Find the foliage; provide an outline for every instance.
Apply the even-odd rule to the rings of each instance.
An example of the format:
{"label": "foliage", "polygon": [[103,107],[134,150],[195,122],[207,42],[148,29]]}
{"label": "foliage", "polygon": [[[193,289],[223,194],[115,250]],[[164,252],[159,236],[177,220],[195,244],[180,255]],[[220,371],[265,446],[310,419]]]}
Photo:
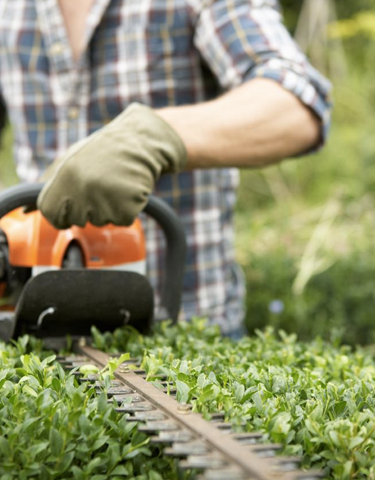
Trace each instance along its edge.
{"label": "foliage", "polygon": [[329,33],[332,38],[342,38],[349,39],[354,37],[358,35],[362,35],[372,40],[375,40],[375,10],[373,11],[363,11],[356,14],[348,19],[344,19],[340,20],[329,26]]}
{"label": "foliage", "polygon": [[[47,356],[46,352],[40,351],[43,360],[34,353],[26,354],[32,345],[40,347],[40,343],[27,337],[22,337],[13,346],[1,344],[0,355],[0,480],[23,480],[27,479],[50,480],[54,479],[97,480],[132,478],[139,480],[175,480],[177,476],[174,463],[161,457],[159,450],[150,449],[148,436],[137,431],[136,423],[126,421],[126,417],[116,413],[113,404],[108,403],[105,393],[97,395],[96,390],[86,382],[79,384],[72,373],[67,373],[54,361],[56,356]],[[102,372],[108,375],[116,366],[115,361]],[[166,471],[163,477],[157,472]]]}
{"label": "foliage", "polygon": [[197,319],[190,324],[184,323],[173,327],[166,323],[157,325],[153,337],[145,337],[127,328],[103,335],[94,329],[93,334],[96,345],[114,351],[130,350],[131,354],[141,357],[150,381],[159,373],[166,374],[176,387],[178,401],[191,402],[195,411],[200,411],[209,419],[212,412],[223,411],[227,420],[232,422],[237,430],[262,431],[264,441],[282,442],[284,448],[283,454],[303,455],[305,466],[323,468],[327,479],[348,480],[362,480],[374,478],[375,434],[375,363],[372,355],[361,349],[353,350],[348,347],[336,347],[319,339],[309,343],[296,342],[296,335],[288,335],[281,331],[278,338],[271,328],[236,342],[220,336],[218,328],[208,327],[203,320]]}
{"label": "foliage", "polygon": [[261,170],[242,172],[237,213],[237,257],[244,270],[247,282],[247,325],[250,331],[271,324],[297,334],[303,339],[312,338],[318,334],[326,338],[339,337],[350,343],[369,343],[374,341],[372,312],[374,299],[373,288],[374,262],[372,252],[375,239],[374,205],[375,175],[374,163],[375,151],[374,133],[375,129],[375,91],[373,81],[373,40],[363,35],[363,30],[371,28],[362,19],[372,19],[374,3],[364,2],[336,2],[341,19],[331,30],[339,25],[361,25],[362,33],[352,31],[350,38],[343,38],[348,68],[346,75],[334,81],[334,113],[330,137],[327,145],[316,154],[286,161],[277,166]]}
{"label": "foliage", "polygon": [[[375,264],[372,253],[375,237],[375,204],[373,196],[368,195],[356,200],[343,196],[329,197],[325,205],[312,208],[305,205],[295,207],[293,202],[288,208],[282,203],[275,205],[272,212],[253,214],[252,223],[252,232],[246,231],[245,227],[238,228],[242,233],[237,240],[240,261],[244,269],[248,286],[247,305],[247,324],[250,331],[270,324],[290,332],[298,332],[299,338],[306,339],[319,335],[326,338],[339,337],[347,344],[369,343],[374,341],[373,307],[375,298],[373,283]],[[245,214],[241,214],[238,221],[246,221]]]}
{"label": "foliage", "polygon": [[[333,0],[333,3],[337,11],[338,18],[342,19],[346,19],[350,18],[355,15],[359,12],[371,10],[374,7],[373,0],[357,0],[352,2],[345,0]],[[303,0],[280,0],[288,27],[293,31],[297,22],[298,18],[303,2]]]}
{"label": "foliage", "polygon": [[293,332],[299,331],[300,338],[307,339],[319,335],[327,339],[334,339],[351,344],[375,343],[373,307],[375,303],[375,292],[373,286],[375,263],[370,256],[370,250],[363,252],[352,252],[349,256],[338,261],[326,271],[312,277],[304,291],[298,295],[294,294],[292,288],[297,272],[296,259],[281,250],[269,252],[268,256],[253,257],[251,266],[246,269],[247,282],[251,289],[247,297],[247,325],[250,332],[267,324]]}

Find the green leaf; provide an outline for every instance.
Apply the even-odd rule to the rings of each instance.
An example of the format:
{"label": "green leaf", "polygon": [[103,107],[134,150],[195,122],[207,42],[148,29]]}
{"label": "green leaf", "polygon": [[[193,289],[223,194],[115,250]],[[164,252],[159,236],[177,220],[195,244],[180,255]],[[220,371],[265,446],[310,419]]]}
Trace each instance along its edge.
{"label": "green leaf", "polygon": [[329,437],[330,437],[333,443],[336,447],[340,447],[341,446],[340,437],[339,439],[339,434],[335,431],[330,431],[329,433]]}
{"label": "green leaf", "polygon": [[347,406],[347,402],[345,401],[339,401],[341,402],[336,402],[334,409],[336,416],[340,416],[345,410]]}
{"label": "green leaf", "polygon": [[58,471],[60,475],[65,472],[69,468],[72,463],[75,456],[75,453],[73,452],[69,452],[64,454],[58,466]]}
{"label": "green leaf", "polygon": [[61,435],[55,428],[51,428],[49,438],[51,449],[51,453],[56,456],[59,456],[62,451],[63,445],[64,444],[63,439]]}
{"label": "green leaf", "polygon": [[3,436],[0,436],[0,451],[4,456],[5,457],[10,457],[11,455],[11,448],[9,442],[10,441]]}
{"label": "green leaf", "polygon": [[214,390],[212,384],[208,385],[206,385],[203,389],[201,395],[200,394],[198,400],[201,404],[205,402],[212,396]]}
{"label": "green leaf", "polygon": [[177,397],[176,395],[177,400],[181,403],[187,403],[189,399],[190,389],[189,385],[188,385],[184,382],[176,379]]}
{"label": "green leaf", "polygon": [[149,480],[163,480],[163,479],[162,475],[154,470],[153,470],[149,472]]}
{"label": "green leaf", "polygon": [[61,384],[59,379],[55,377],[54,377],[51,382],[51,388],[57,392],[59,392],[61,388]]}
{"label": "green leaf", "polygon": [[99,414],[103,414],[108,410],[109,406],[107,400],[107,396],[104,392],[99,395],[97,403],[98,407],[98,412]]}
{"label": "green leaf", "polygon": [[[38,454],[44,451],[48,448],[50,442],[42,441],[32,445],[28,448],[28,453],[32,459],[36,459],[34,458],[38,456]],[[1,449],[1,445],[0,447]]]}
{"label": "green leaf", "polygon": [[42,363],[41,364],[42,367],[44,368],[48,365],[55,361],[56,357],[56,355],[51,355],[44,359]]}
{"label": "green leaf", "polygon": [[[91,474],[100,466],[103,464],[103,459],[100,457],[95,457],[89,462],[87,467],[86,468],[86,473]],[[105,460],[104,461],[105,463]]]}
{"label": "green leaf", "polygon": [[20,359],[25,368],[28,368],[30,364],[31,358],[30,360],[30,355],[21,355]]}
{"label": "green leaf", "polygon": [[240,403],[244,395],[245,389],[244,385],[237,383],[236,382],[235,387],[234,394],[236,402],[239,403]]}
{"label": "green leaf", "polygon": [[75,480],[86,480],[85,476],[81,468],[80,468],[76,466],[72,466],[71,470],[73,474]]}
{"label": "green leaf", "polygon": [[92,448],[92,451],[95,451],[99,449],[105,445],[108,441],[110,437],[106,435],[104,436],[102,436],[95,441]]}
{"label": "green leaf", "polygon": [[272,432],[286,435],[289,431],[291,427],[290,423],[291,417],[290,413],[285,412],[277,415],[274,421],[274,424],[272,428]]}
{"label": "green leaf", "polygon": [[263,404],[262,399],[259,393],[260,392],[256,392],[252,397],[252,399],[258,411],[261,412],[263,409]]}
{"label": "green leaf", "polygon": [[365,439],[362,437],[358,436],[356,437],[355,437],[350,440],[349,447],[352,450],[359,446]]}
{"label": "green leaf", "polygon": [[27,385],[23,385],[22,390],[23,392],[28,394],[29,395],[33,397],[38,397],[37,391],[36,393],[31,387]]}
{"label": "green leaf", "polygon": [[123,465],[118,465],[111,471],[110,476],[119,475],[128,476],[129,474],[129,472],[127,468]]}
{"label": "green leaf", "polygon": [[90,435],[91,431],[91,424],[87,417],[86,416],[82,414],[79,418],[78,423],[80,427],[82,432],[86,437]]}
{"label": "green leaf", "polygon": [[91,374],[95,374],[99,372],[99,368],[95,365],[91,364],[85,364],[87,365],[83,365],[79,368],[79,372],[85,377],[86,377]]}

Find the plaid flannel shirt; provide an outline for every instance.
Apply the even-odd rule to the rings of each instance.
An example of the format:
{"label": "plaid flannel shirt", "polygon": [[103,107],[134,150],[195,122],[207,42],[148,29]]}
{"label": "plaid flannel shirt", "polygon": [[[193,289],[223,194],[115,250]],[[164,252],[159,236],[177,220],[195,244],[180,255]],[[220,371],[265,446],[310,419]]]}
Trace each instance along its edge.
{"label": "plaid flannel shirt", "polygon": [[[74,62],[57,0],[0,0],[0,91],[6,103],[14,133],[14,151],[18,174],[22,182],[35,182],[45,168],[71,145],[111,120],[132,102],[140,102],[155,108],[203,102],[256,77],[266,77],[278,82],[297,96],[322,119],[323,139],[326,134],[330,116],[329,84],[308,62],[284,28],[277,0],[95,0],[87,22],[84,53],[78,62]],[[181,318],[203,316],[220,325],[224,333],[232,333],[240,327],[243,316],[244,281],[234,259],[233,209],[235,204],[239,173],[234,169],[212,169],[165,176],[158,183],[156,193],[172,205],[185,225],[188,246]],[[161,234],[151,220],[145,220],[148,254],[148,274],[156,292],[160,291],[160,273],[163,263],[164,242]]]}

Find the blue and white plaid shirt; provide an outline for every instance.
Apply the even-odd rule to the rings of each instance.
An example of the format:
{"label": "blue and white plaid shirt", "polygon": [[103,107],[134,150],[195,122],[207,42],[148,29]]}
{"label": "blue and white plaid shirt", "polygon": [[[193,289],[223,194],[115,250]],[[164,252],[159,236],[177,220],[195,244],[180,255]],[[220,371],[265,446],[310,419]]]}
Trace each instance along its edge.
{"label": "blue and white plaid shirt", "polygon": [[[96,0],[89,15],[85,35],[85,51],[78,62],[74,62],[57,0],[0,0],[0,89],[7,106],[15,137],[14,150],[19,178],[24,182],[34,182],[48,165],[71,145],[111,120],[132,102],[140,102],[156,108],[202,102],[256,77],[271,78],[295,94],[322,119],[323,139],[326,134],[330,114],[329,83],[311,67],[283,26],[277,0]],[[181,317],[208,316],[212,322],[219,323],[226,334],[238,330],[243,317],[244,283],[234,259],[233,236],[233,211],[239,172],[235,169],[212,169],[165,176],[158,183],[156,193],[171,204],[185,225],[188,248]],[[148,246],[148,274],[157,293],[160,289],[159,274],[162,268],[164,245],[162,235],[148,219],[145,223]]]}

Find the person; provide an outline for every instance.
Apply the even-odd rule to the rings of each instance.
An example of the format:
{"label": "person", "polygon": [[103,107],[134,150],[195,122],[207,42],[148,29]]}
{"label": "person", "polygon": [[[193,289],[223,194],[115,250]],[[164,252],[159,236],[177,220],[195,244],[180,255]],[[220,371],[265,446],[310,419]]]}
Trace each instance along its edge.
{"label": "person", "polygon": [[[38,206],[50,222],[60,229],[86,223],[128,225],[143,208],[152,192],[166,200],[177,212],[185,228],[188,247],[181,319],[204,315],[229,335],[240,331],[243,319],[244,280],[235,261],[233,215],[239,178],[238,168],[261,167],[314,150],[323,144],[327,135],[331,107],[329,83],[310,64],[284,28],[278,0],[58,0],[13,0],[0,3],[0,87],[14,132],[14,149],[18,175],[22,182],[36,182],[51,163],[52,167],[38,201]],[[150,219],[144,219],[148,256],[148,275],[155,290],[158,303],[164,247],[162,235]]]}

